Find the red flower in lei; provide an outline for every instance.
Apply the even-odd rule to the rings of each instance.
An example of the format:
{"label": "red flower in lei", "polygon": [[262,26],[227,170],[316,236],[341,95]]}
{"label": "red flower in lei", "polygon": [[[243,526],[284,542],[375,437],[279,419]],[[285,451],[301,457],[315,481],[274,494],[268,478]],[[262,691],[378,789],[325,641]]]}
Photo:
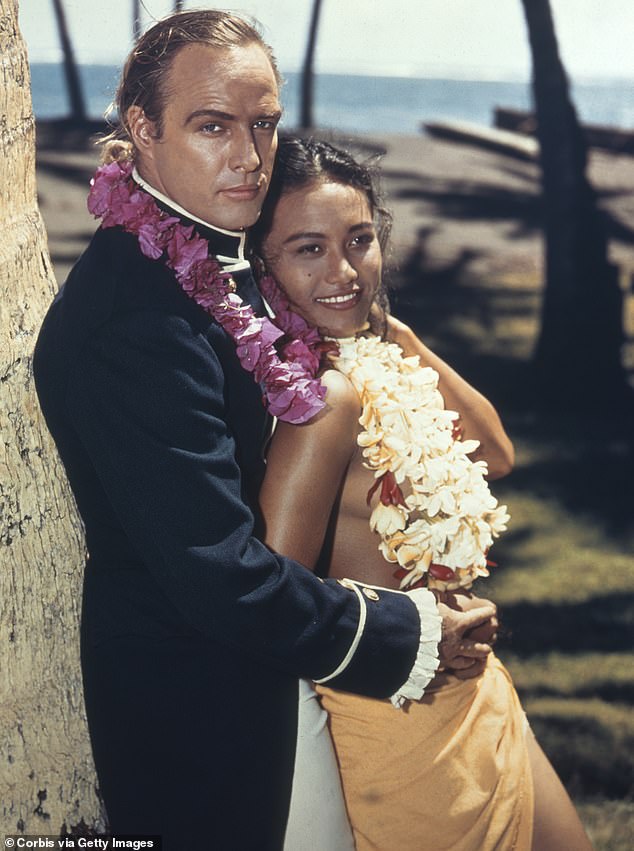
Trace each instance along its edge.
{"label": "red flower in lei", "polygon": [[[243,368],[254,375],[254,379],[264,387],[265,402],[270,413],[282,420],[292,423],[305,423],[325,406],[325,388],[316,377],[321,358],[322,342],[318,332],[290,310],[288,303],[270,276],[265,276],[260,283],[263,294],[276,314],[276,324],[263,317],[256,317],[252,309],[236,294],[234,281],[209,254],[209,242],[196,233],[193,226],[184,226],[179,219],[160,210],[153,197],[138,186],[131,177],[133,164],[114,162],[97,168],[88,198],[88,209],[101,223],[102,228],[120,226],[127,232],[137,236],[141,253],[154,260],[162,259],[174,273],[184,292],[217,321],[235,342],[238,357]],[[284,359],[280,358],[275,345],[277,341]]]}

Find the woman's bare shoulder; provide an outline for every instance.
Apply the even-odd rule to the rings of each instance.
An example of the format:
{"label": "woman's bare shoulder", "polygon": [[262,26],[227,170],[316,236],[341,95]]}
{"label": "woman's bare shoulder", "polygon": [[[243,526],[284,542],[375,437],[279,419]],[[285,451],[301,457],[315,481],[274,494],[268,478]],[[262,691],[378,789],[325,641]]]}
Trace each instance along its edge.
{"label": "woman's bare shoulder", "polygon": [[405,355],[417,354],[416,347],[421,343],[410,327],[395,317],[391,315],[387,317],[387,339],[391,342],[397,343],[401,348]]}
{"label": "woman's bare shoulder", "polygon": [[338,416],[358,419],[361,412],[361,404],[359,395],[348,377],[335,369],[328,369],[319,377],[326,390],[326,401],[328,409],[337,412]]}
{"label": "woman's bare shoulder", "polygon": [[325,407],[305,423],[299,425],[278,421],[276,428],[274,442],[292,444],[305,450],[314,445],[320,445],[323,449],[336,453],[350,451],[356,446],[356,437],[358,430],[358,421],[361,414],[361,403],[357,392],[350,381],[346,376],[334,369],[328,369],[319,376],[321,382],[326,389]]}
{"label": "woman's bare shoulder", "polygon": [[279,422],[276,429],[276,437],[281,438],[286,443],[290,442],[306,451],[314,444],[338,457],[340,453],[350,454],[356,446],[356,438],[358,431],[358,421],[361,414],[361,404],[357,392],[347,377],[332,368],[320,375],[320,380],[326,389],[325,407],[305,424],[297,425]]}

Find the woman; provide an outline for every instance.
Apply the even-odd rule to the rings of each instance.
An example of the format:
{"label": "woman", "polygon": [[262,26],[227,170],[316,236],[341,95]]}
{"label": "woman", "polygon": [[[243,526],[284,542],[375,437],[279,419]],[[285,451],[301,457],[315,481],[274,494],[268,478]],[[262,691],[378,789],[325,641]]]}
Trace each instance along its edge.
{"label": "woman", "polygon": [[[407,326],[386,315],[381,308],[382,254],[378,232],[385,223],[368,171],[343,152],[323,143],[290,139],[281,144],[271,190],[256,233],[257,249],[291,308],[338,345],[320,378],[327,389],[326,408],[305,425],[279,423],[270,446],[261,498],[265,540],[270,547],[335,578],[349,576],[366,582],[369,599],[383,588],[425,582],[440,589],[468,587],[473,577],[486,573],[485,554],[459,561],[473,543],[485,544],[504,528],[505,514],[489,494],[483,479],[485,461],[490,479],[506,474],[512,465],[512,446],[492,405],[421,342]],[[422,702],[407,702],[398,712],[388,703],[318,688],[322,703],[327,710],[357,850],[522,849],[584,849],[590,846],[569,798],[530,731],[506,670],[491,656],[482,677],[466,681],[442,673]],[[459,513],[471,504],[473,533],[461,527]],[[278,311],[280,300],[269,279],[261,284]],[[440,534],[444,541],[435,550],[429,542]],[[443,548],[451,557],[436,557]],[[438,487],[429,489],[436,473]]]}

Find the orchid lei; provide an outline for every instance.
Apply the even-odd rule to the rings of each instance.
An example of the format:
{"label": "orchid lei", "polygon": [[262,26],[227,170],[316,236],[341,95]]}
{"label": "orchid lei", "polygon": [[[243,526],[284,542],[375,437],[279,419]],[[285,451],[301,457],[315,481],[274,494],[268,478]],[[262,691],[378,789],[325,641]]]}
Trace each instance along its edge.
{"label": "orchid lei", "polygon": [[[259,283],[276,313],[276,325],[264,317],[256,317],[252,309],[237,295],[234,281],[209,254],[209,243],[190,226],[183,225],[180,219],[161,210],[153,197],[136,184],[132,177],[133,162],[114,162],[99,167],[92,179],[87,208],[101,223],[102,229],[118,226],[137,237],[141,252],[150,259],[161,260],[173,271],[184,292],[217,321],[236,344],[237,355],[243,368],[253,374],[255,380],[263,386],[265,400],[270,414],[290,423],[305,423],[324,407],[325,389],[316,376],[320,365],[321,337],[301,317],[293,313],[273,280],[267,276]],[[282,358],[275,346],[277,342]]]}
{"label": "orchid lei", "polygon": [[418,356],[404,357],[401,347],[372,335],[337,340],[339,353],[332,358],[335,367],[349,378],[359,394],[362,403],[361,430],[357,440],[362,449],[366,467],[374,471],[376,482],[368,494],[368,503],[380,486],[380,499],[370,518],[371,528],[381,536],[379,548],[386,561],[399,565],[394,575],[401,580],[401,588],[425,586],[442,590],[470,587],[475,578],[488,575],[487,553],[495,537],[505,530],[510,516],[491,494],[485,478],[487,467],[484,461],[473,461],[468,457],[479,445],[479,441],[458,439],[455,426],[457,413],[445,409],[443,397],[438,390],[438,373],[430,367],[421,367]]}

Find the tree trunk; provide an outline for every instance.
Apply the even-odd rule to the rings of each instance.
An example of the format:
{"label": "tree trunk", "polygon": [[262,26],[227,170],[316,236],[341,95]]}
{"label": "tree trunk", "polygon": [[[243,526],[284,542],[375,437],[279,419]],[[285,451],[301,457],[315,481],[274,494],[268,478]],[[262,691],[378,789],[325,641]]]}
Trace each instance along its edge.
{"label": "tree trunk", "polygon": [[62,0],[53,0],[53,3],[64,60],[64,68],[70,104],[72,121],[78,124],[86,120],[86,110],[80,78],[68,29]]}
{"label": "tree trunk", "polygon": [[141,9],[140,0],[132,0],[132,27],[133,41],[137,42],[141,34]]}
{"label": "tree trunk", "polygon": [[321,7],[321,0],[314,0],[313,5],[306,51],[301,78],[301,106],[300,123],[302,128],[312,128],[314,124],[313,104],[314,100],[314,58]]}
{"label": "tree trunk", "polygon": [[36,204],[34,129],[25,46],[17,28],[17,0],[0,0],[0,112],[4,117],[0,146],[0,375],[0,425],[2,436],[0,443],[0,628],[2,636],[0,666],[0,729],[2,733],[0,769],[0,833],[58,834],[82,823],[92,829],[104,828],[83,711],[78,652],[78,628],[84,548],[81,527],[60,463],[38,407],[32,379],[31,355],[39,325],[56,289],[42,220]]}
{"label": "tree trunk", "polygon": [[560,58],[549,0],[522,0],[529,36],[533,62],[533,91],[540,143],[546,244],[546,277],[542,311],[541,331],[535,355],[535,363],[539,397],[548,406],[591,413],[629,405],[631,397],[621,359],[622,331],[622,298],[616,268],[608,262],[606,229],[603,215],[598,208],[596,194],[586,175],[587,145],[570,96],[568,80]]}

